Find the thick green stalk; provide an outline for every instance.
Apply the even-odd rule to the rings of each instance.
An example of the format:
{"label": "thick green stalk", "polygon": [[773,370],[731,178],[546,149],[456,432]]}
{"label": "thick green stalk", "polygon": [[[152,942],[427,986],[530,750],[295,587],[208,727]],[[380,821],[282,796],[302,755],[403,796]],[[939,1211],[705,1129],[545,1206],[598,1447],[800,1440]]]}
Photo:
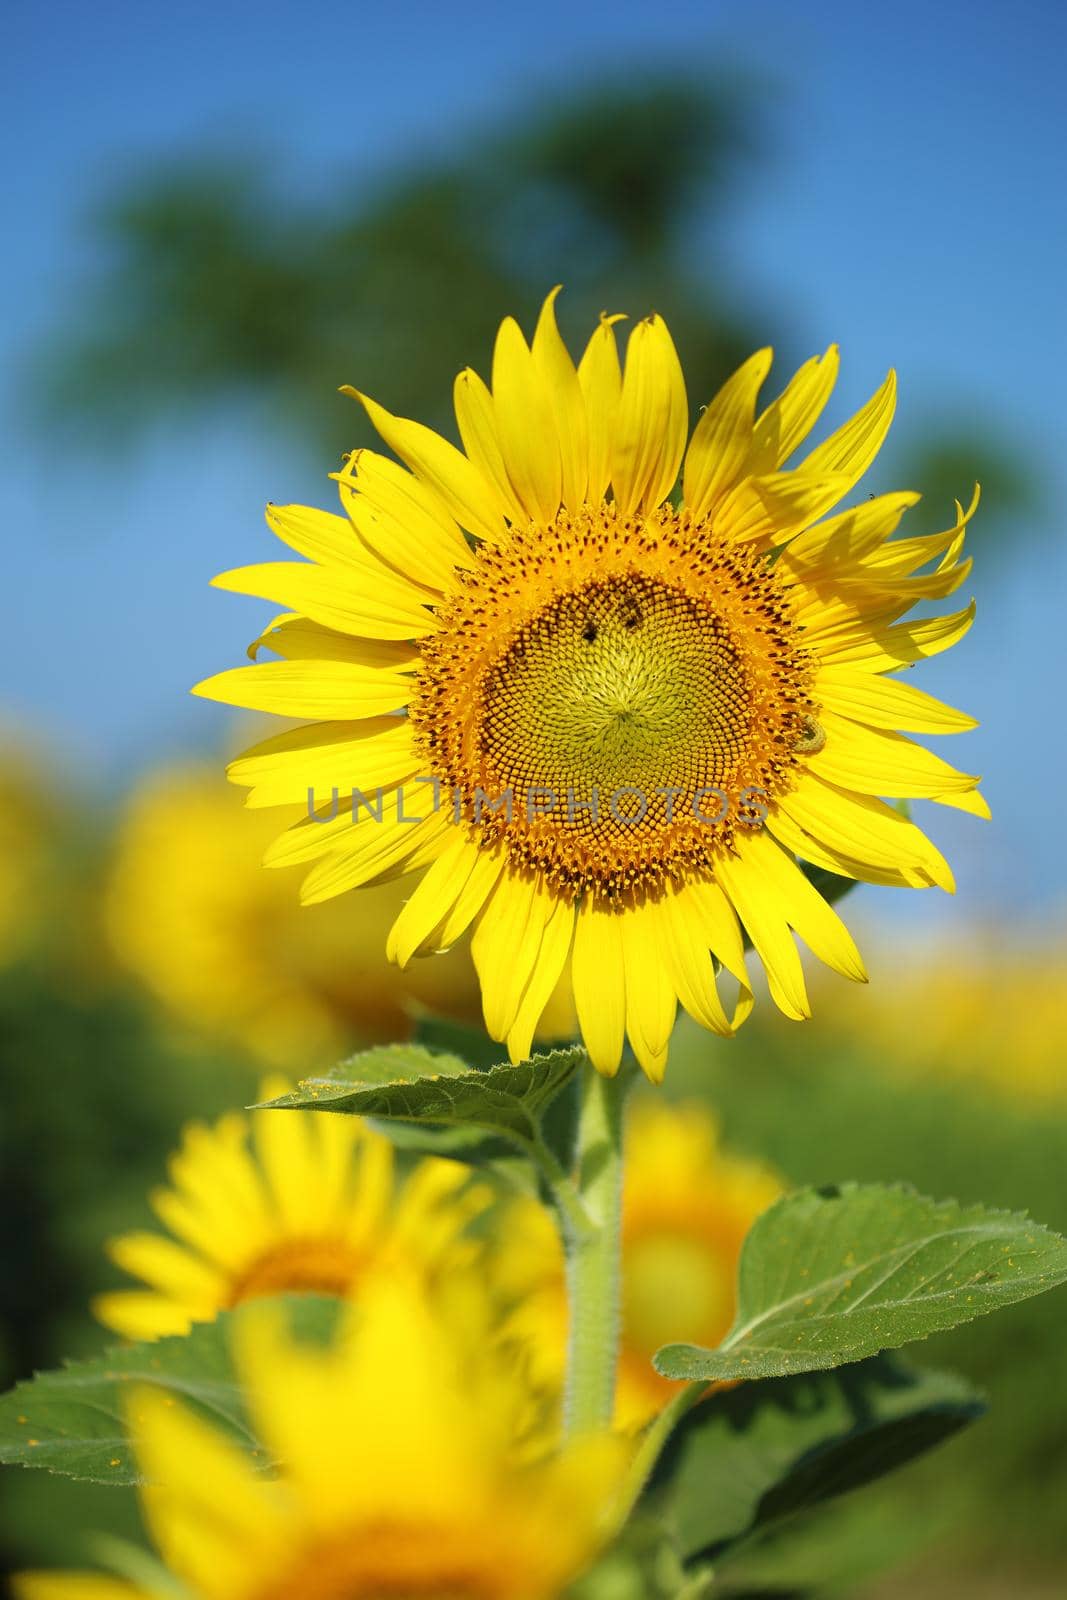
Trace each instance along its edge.
{"label": "thick green stalk", "polygon": [[609,1426],[613,1416],[620,1320],[620,1230],[622,1179],[622,1133],[624,1086],[620,1080],[604,1078],[589,1065],[583,1085],[577,1148],[577,1188],[585,1221],[563,1218],[564,1243],[566,1248],[569,1313],[568,1361],[564,1411],[566,1433],[573,1435]]}

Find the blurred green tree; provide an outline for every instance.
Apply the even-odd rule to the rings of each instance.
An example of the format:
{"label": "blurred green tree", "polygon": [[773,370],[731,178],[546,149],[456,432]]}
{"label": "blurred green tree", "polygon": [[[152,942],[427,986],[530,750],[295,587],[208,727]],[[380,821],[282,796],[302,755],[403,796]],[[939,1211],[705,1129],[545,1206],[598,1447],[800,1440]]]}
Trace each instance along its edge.
{"label": "blurred green tree", "polygon": [[[785,358],[812,354],[806,343],[794,352],[774,308],[752,305],[723,269],[736,180],[754,181],[773,156],[769,109],[781,93],[733,71],[730,76],[608,80],[519,114],[514,124],[488,128],[452,155],[335,189],[324,202],[303,202],[272,159],[209,150],[126,178],[90,218],[103,266],[75,298],[74,318],[55,330],[35,366],[35,385],[52,437],[63,424],[73,444],[108,449],[150,424],[221,405],[252,405],[253,415],[314,446],[319,461],[374,437],[360,411],[335,394],[341,383],[356,383],[395,410],[454,433],[449,404],[452,378],[467,363],[485,369],[495,330],[504,314],[517,314],[529,329],[547,287],[565,282],[561,321],[576,343],[601,309],[658,310],[666,317],[682,353],[694,410],[755,346],[777,338]],[[979,535],[1003,516],[1031,510],[1033,474],[1004,439],[935,423],[895,458],[909,486],[932,492],[927,514],[938,527],[979,475],[986,491]]]}
{"label": "blurred green tree", "polygon": [[[714,240],[727,224],[730,179],[758,146],[742,84],[670,81],[638,89],[612,83],[510,129],[491,129],[455,158],[332,193],[320,206],[305,205],[284,190],[268,160],[207,154],[148,171],[125,183],[91,218],[105,261],[98,279],[79,294],[74,325],[57,330],[43,366],[43,396],[51,419],[71,423],[80,441],[106,447],[143,425],[186,408],[250,397],[309,440],[341,450],[370,435],[356,410],[336,401],[337,386],[351,381],[382,397],[392,409],[446,426],[451,379],[464,364],[485,362],[498,321],[511,311],[531,320],[547,287],[562,279],[568,288],[560,316],[578,335],[602,308],[660,309],[684,348],[695,403],[702,403],[757,338],[716,267]],[[691,248],[696,224],[705,243],[697,258]]]}

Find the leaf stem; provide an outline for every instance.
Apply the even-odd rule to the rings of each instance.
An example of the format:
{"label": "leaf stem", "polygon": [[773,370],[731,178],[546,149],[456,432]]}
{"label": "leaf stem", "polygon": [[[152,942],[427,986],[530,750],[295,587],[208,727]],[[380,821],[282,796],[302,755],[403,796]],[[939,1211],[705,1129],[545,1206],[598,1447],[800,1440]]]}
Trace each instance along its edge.
{"label": "leaf stem", "polygon": [[623,1484],[616,1510],[617,1521],[619,1528],[627,1521],[642,1493],[670,1436],[685,1416],[707,1393],[711,1386],[708,1382],[697,1381],[685,1384],[648,1426],[643,1435]]}
{"label": "leaf stem", "polygon": [[586,1225],[579,1230],[563,1212],[569,1307],[568,1364],[564,1403],[565,1432],[572,1435],[610,1426],[613,1417],[620,1320],[620,1234],[622,1178],[622,1129],[625,1086],[621,1079],[606,1079],[589,1065],[583,1085],[577,1143],[577,1189]]}

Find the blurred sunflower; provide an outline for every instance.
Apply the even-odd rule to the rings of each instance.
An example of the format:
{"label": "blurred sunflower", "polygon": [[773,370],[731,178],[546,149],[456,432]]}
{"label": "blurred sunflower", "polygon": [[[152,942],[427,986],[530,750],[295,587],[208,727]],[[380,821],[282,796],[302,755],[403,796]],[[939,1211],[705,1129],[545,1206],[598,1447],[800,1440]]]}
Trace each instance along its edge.
{"label": "blurred sunflower", "polygon": [[[722,1150],[715,1121],[701,1104],[662,1105],[636,1102],[627,1126],[622,1226],[622,1322],[615,1416],[620,1428],[644,1424],[668,1401],[678,1386],[657,1375],[650,1361],[661,1345],[680,1340],[716,1346],[731,1325],[734,1316],[737,1268],[741,1245],[754,1220],[782,1193],[782,1183],[765,1167]],[[530,1365],[531,1378],[540,1390],[558,1395],[564,1379],[568,1317],[564,1259],[557,1231],[547,1210],[525,1197],[512,1203],[502,1217],[492,1248],[491,1273],[503,1305],[505,1335],[519,1343]]]}
{"label": "blurred sunflower", "polygon": [[825,1013],[829,1028],[848,1035],[859,1049],[877,1039],[879,1066],[923,1077],[932,1076],[983,1083],[1017,1101],[1063,1101],[1067,1096],[1067,1076],[1064,1071],[1064,1042],[1067,1037],[1067,946],[1061,930],[1035,931],[1029,939],[1017,931],[1012,937],[986,932],[946,947],[927,950],[918,961],[913,953],[887,949],[882,953],[893,980],[882,993],[892,995],[892,1004],[878,995],[865,996],[872,1004],[863,1006],[836,1004]]}
{"label": "blurred sunflower", "polygon": [[[530,347],[510,317],[498,331],[490,390],[471,369],[458,375],[454,403],[464,450],[358,394],[380,436],[404,465],[367,450],[354,452],[338,475],[344,517],[304,507],[268,508],[269,527],[307,561],[256,565],[221,575],[217,585],[289,607],[260,640],[282,658],[219,673],[195,692],[242,707],[314,720],[257,746],[229,769],[257,806],[297,801],[314,785],[333,787],[332,805],[292,826],[267,853],[270,865],[314,863],[301,892],[306,903],[426,868],[389,935],[388,954],[403,966],[417,953],[449,946],[469,927],[488,1031],[520,1059],[559,976],[569,969],[581,1030],[596,1067],[614,1073],[627,1037],[648,1076],[661,1078],[678,1002],[715,1033],[730,1034],[752,1006],[741,927],[764,964],[776,1004],[793,1019],[810,1013],[794,932],[827,964],[854,980],[866,977],[855,943],[796,859],[873,883],[953,888],[941,853],[884,797],[923,797],[986,816],[976,783],[900,731],[950,733],[975,723],[890,674],[959,640],[974,611],[924,621],[898,621],[917,600],[949,596],[970,571],[961,553],[969,510],[939,535],[892,538],[915,493],[885,494],[821,522],[874,461],[895,410],[893,374],[858,414],[786,472],[782,470],[823,410],[837,375],[836,350],[806,363],[769,407],[757,409],[772,352],[753,355],[703,411],[687,447],[689,409],[681,366],[664,322],[654,314],[633,327],[621,371],[612,316],[602,318],[576,369],[557,331],[553,294],[546,300]],[[717,994],[716,963],[741,985],[731,1012]]]}
{"label": "blurred sunflower", "polygon": [[444,1600],[551,1600],[589,1563],[604,1538],[628,1452],[619,1439],[593,1435],[558,1453],[532,1453],[523,1435],[529,1400],[513,1369],[494,1358],[475,1308],[453,1306],[447,1319],[409,1284],[399,1279],[373,1282],[332,1347],[323,1350],[293,1342],[279,1307],[248,1307],[237,1323],[234,1354],[254,1432],[283,1471],[273,1479],[207,1422],[148,1387],[134,1393],[128,1413],[139,1466],[149,1486],[141,1490],[144,1517],[167,1569],[156,1587],[76,1574],[26,1574],[16,1581],[17,1600],[161,1600],[178,1587],[190,1600],[379,1600],[385,1595]]}
{"label": "blurred sunflower", "polygon": [[[331,1063],[355,1045],[408,1035],[417,1007],[474,1023],[478,1016],[478,990],[469,962],[457,955],[438,955],[401,972],[380,960],[384,939],[403,904],[403,885],[393,882],[368,892],[358,907],[336,902],[303,913],[283,879],[262,870],[262,854],[277,833],[273,819],[243,810],[239,797],[209,766],[192,764],[156,770],[134,792],[121,827],[107,895],[106,917],[117,958],[165,1004],[173,1016],[202,1035],[236,1043],[264,1064],[304,1072],[318,1064]],[[558,1037],[575,1031],[569,996],[561,994],[545,1016],[545,1028]]]}
{"label": "blurred sunflower", "polygon": [[[190,1124],[169,1164],[170,1186],[154,1190],[149,1202],[169,1234],[138,1230],[115,1237],[107,1246],[111,1260],[147,1286],[101,1294],[92,1303],[97,1319],[128,1338],[141,1339],[179,1333],[249,1299],[289,1292],[312,1292],[344,1296],[361,1295],[368,1276],[388,1270],[416,1271],[435,1283],[472,1259],[477,1247],[464,1235],[468,1223],[490,1202],[487,1187],[469,1182],[469,1168],[437,1157],[423,1159],[401,1183],[394,1178],[393,1145],[360,1117],[279,1111],[226,1115],[213,1125]],[[278,1079],[263,1084],[264,1099],[285,1092],[290,1085]]]}

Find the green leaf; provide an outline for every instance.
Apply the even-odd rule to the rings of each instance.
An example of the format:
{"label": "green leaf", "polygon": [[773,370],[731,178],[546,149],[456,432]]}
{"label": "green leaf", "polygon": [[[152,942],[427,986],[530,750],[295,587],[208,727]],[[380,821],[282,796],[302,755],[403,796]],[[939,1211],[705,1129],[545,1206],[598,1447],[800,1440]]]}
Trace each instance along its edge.
{"label": "green leaf", "polygon": [[[251,1431],[229,1356],[229,1334],[237,1312],[223,1312],[214,1322],[194,1325],[189,1334],[111,1349],[100,1356],[37,1375],[0,1397],[0,1463],[42,1468],[67,1477],[114,1485],[128,1485],[141,1481],[126,1438],[125,1402],[132,1387],[146,1385],[165,1390],[200,1415],[267,1468],[269,1459]],[[317,1296],[290,1296],[284,1298],[295,1337],[320,1342],[330,1337],[341,1302]]]}
{"label": "green leaf", "polygon": [[655,1357],[656,1370],[673,1379],[704,1380],[771,1377],[835,1367],[929,1335],[1039,1293],[1067,1280],[1067,1242],[1023,1215],[931,1200],[906,1187],[846,1184],[839,1188],[802,1190],[784,1197],[758,1219],[744,1243],[740,1262],[737,1317],[717,1350],[682,1343],[665,1346]]}
{"label": "green leaf", "polygon": [[484,1130],[529,1146],[538,1137],[540,1117],[586,1059],[583,1051],[576,1048],[537,1055],[519,1065],[503,1064],[484,1071],[470,1069],[454,1055],[435,1055],[418,1046],[392,1046],[356,1055],[324,1077],[304,1080],[296,1091],[267,1103],[266,1109],[304,1109],[347,1113],[419,1125]]}
{"label": "green leaf", "polygon": [[980,1394],[954,1375],[918,1372],[897,1359],[882,1355],[832,1373],[805,1374],[717,1393],[690,1412],[672,1437],[647,1491],[671,1520],[680,1555],[686,1563],[720,1557],[729,1546],[791,1514],[871,1482],[944,1441],[985,1412]]}

